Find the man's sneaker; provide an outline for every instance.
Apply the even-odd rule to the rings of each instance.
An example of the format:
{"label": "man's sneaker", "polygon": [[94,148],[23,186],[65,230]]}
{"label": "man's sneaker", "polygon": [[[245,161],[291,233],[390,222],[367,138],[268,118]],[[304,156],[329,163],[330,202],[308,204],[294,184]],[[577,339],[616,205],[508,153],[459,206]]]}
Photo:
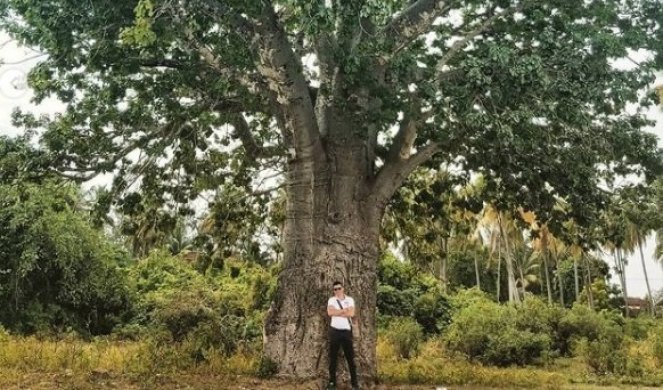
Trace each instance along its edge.
{"label": "man's sneaker", "polygon": [[328,390],[336,390],[336,386],[334,382],[330,382],[330,384],[329,382],[326,388]]}

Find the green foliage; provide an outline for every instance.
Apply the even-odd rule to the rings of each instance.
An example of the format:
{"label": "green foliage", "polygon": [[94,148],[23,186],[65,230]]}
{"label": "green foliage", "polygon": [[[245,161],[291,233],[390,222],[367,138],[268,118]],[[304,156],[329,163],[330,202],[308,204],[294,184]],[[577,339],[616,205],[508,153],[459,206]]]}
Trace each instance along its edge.
{"label": "green foliage", "polygon": [[83,216],[81,199],[75,186],[49,181],[40,185],[26,183],[0,184],[0,271],[0,303],[4,308],[0,314],[0,322],[9,328],[21,332],[50,331],[61,331],[70,328],[83,334],[107,334],[117,325],[123,322],[132,311],[133,297],[119,266],[127,262],[127,255],[106,240],[101,233],[93,229]]}
{"label": "green foliage", "polygon": [[652,354],[655,360],[658,367],[663,368],[663,324],[658,323],[655,327],[651,328],[647,339],[647,343],[651,346],[652,350]]}
{"label": "green foliage", "polygon": [[386,252],[380,262],[378,272],[379,281],[377,295],[377,307],[379,315],[384,317],[384,321],[390,321],[390,317],[412,317],[417,321],[427,335],[440,333],[448,324],[450,320],[449,313],[450,308],[447,298],[442,292],[439,283],[428,275],[417,270],[412,264],[398,260],[391,253]]}
{"label": "green foliage", "polygon": [[278,369],[278,364],[274,361],[263,355],[258,361],[257,366],[256,372],[256,376],[259,378],[265,379],[273,377],[277,373]]}
{"label": "green foliage", "polygon": [[584,339],[592,342],[603,340],[611,343],[612,346],[618,345],[623,337],[622,325],[624,320],[617,314],[606,311],[596,312],[583,305],[577,304],[567,311],[559,322],[556,340],[556,345],[561,354],[570,354],[574,342]]}
{"label": "green foliage", "polygon": [[446,343],[451,351],[459,352],[474,360],[487,364],[502,366],[517,364],[521,365],[540,362],[548,357],[551,346],[551,337],[545,333],[537,333],[527,328],[527,323],[518,323],[518,310],[511,306],[503,306],[485,299],[475,299],[469,305],[459,310],[454,316],[451,324],[445,335]]}
{"label": "green foliage", "polygon": [[576,355],[580,356],[591,370],[595,373],[601,375],[611,373],[625,374],[628,360],[627,356],[622,346],[623,336],[620,329],[616,328],[609,328],[604,331],[594,339],[583,338],[579,340],[576,346]]}
{"label": "green foliage", "polygon": [[414,319],[407,317],[395,317],[390,320],[386,329],[384,330],[383,335],[394,347],[399,357],[407,359],[416,356],[423,338],[423,333],[422,328]]}
{"label": "green foliage", "polygon": [[651,317],[647,315],[643,315],[635,318],[625,318],[623,327],[624,335],[638,341],[645,340],[649,336],[651,332],[655,332],[656,327],[658,323],[656,319]]}
{"label": "green foliage", "polygon": [[393,286],[380,283],[378,286],[377,295],[377,307],[379,315],[394,316],[411,316],[414,310],[413,304],[416,300],[416,294],[412,289],[400,290]]}
{"label": "green foliage", "polygon": [[450,315],[450,306],[446,296],[439,291],[434,290],[418,297],[414,305],[413,315],[415,319],[422,327],[426,334],[436,334],[440,333],[447,327],[451,320]]}
{"label": "green foliage", "polygon": [[125,44],[137,46],[148,46],[152,44],[156,41],[156,35],[151,28],[151,19],[154,15],[154,4],[149,0],[139,0],[135,10],[136,14],[136,19],[133,27],[124,29],[119,36]]}
{"label": "green foliage", "polygon": [[236,351],[240,346],[254,344],[262,334],[262,311],[269,299],[274,283],[269,273],[259,267],[243,264],[235,264],[226,271],[215,275],[203,275],[177,257],[172,256],[164,252],[155,251],[131,269],[130,276],[140,298],[138,304],[136,320],[138,324],[151,329],[166,331],[156,334],[155,341],[158,347],[171,342],[182,343],[195,361],[205,360],[212,351],[228,356]]}
{"label": "green foliage", "polygon": [[[561,231],[562,213],[554,208],[558,198],[565,198],[570,207],[568,216],[586,227],[607,200],[596,184],[630,173],[643,174],[649,179],[660,173],[661,159],[655,136],[640,130],[648,124],[639,110],[624,112],[629,103],[644,107],[652,103],[654,95],[641,99],[640,92],[651,84],[656,55],[629,69],[615,69],[612,61],[640,49],[658,52],[660,45],[655,26],[661,11],[654,0],[590,2],[496,2],[487,11],[484,3],[468,0],[440,6],[438,2],[424,2],[410,9],[407,1],[348,2],[330,7],[327,3],[290,0],[276,2],[192,0],[176,4],[146,0],[127,1],[108,8],[106,1],[6,0],[1,7],[0,27],[18,41],[48,54],[28,78],[38,103],[53,95],[71,107],[58,117],[38,118],[25,112],[14,115],[17,125],[44,131],[41,142],[53,168],[81,173],[118,171],[111,193],[128,195],[132,176],[142,176],[142,190],[177,203],[189,203],[205,191],[227,184],[248,187],[258,171],[283,167],[294,141],[311,131],[312,139],[360,145],[369,151],[355,168],[367,167],[366,182],[373,180],[380,158],[384,163],[384,150],[396,143],[388,130],[413,116],[418,126],[415,148],[435,141],[441,152],[428,160],[430,168],[456,160],[464,178],[472,172],[484,174],[486,196],[501,203],[533,210],[556,231]],[[298,96],[307,96],[300,109],[303,120],[287,132],[282,114],[289,111],[290,89],[279,90],[276,97],[264,86],[275,78],[286,77]],[[445,178],[442,187],[423,191],[405,208],[441,211],[453,182]],[[314,108],[319,97],[340,115],[327,117],[340,133],[309,128],[304,123],[325,123]],[[298,53],[291,67],[275,66],[263,54],[273,52]],[[448,219],[432,215],[430,229],[448,234],[433,235],[429,242],[449,236]],[[247,132],[227,130],[236,126],[239,112],[248,114]],[[275,49],[272,28],[291,38]],[[398,18],[407,10],[423,12],[403,19],[424,23],[417,28]],[[319,71],[299,63],[318,54]],[[425,245],[414,245],[424,259],[434,253]],[[136,149],[148,158],[134,161],[127,156]],[[280,16],[269,23],[254,23],[274,15],[276,7]],[[332,77],[328,69],[336,69],[343,78]],[[62,29],[62,20],[78,20]],[[479,25],[486,34],[470,34]],[[428,120],[417,120],[424,108]],[[461,47],[447,47],[452,39]],[[417,34],[428,36],[427,44]]]}

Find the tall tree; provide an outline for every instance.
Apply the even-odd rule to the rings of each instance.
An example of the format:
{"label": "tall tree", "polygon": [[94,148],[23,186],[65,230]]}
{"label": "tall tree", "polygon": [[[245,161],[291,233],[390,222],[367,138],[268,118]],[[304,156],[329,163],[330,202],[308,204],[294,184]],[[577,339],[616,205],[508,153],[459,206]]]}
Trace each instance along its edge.
{"label": "tall tree", "polygon": [[596,188],[600,180],[631,172],[649,174],[661,161],[655,138],[639,130],[646,123],[641,114],[623,114],[626,104],[639,101],[638,92],[651,82],[656,55],[627,70],[613,68],[612,60],[661,43],[658,0],[553,1],[321,0],[114,0],[6,0],[0,3],[0,26],[21,42],[48,54],[29,76],[37,103],[52,94],[67,103],[66,113],[49,119],[17,114],[15,124],[44,129],[42,145],[61,174],[84,181],[101,172],[115,172],[114,192],[120,196],[134,185],[178,202],[189,202],[229,177],[250,188],[263,169],[284,171],[287,196],[283,267],[274,301],[265,323],[264,351],[286,376],[313,377],[324,371],[327,321],[323,306],[332,280],[341,279],[358,303],[358,352],[360,371],[369,379],[376,378],[375,341],[376,277],[380,221],[389,199],[417,166],[453,162],[464,172],[482,172],[500,210],[513,203],[535,211],[547,222],[556,196],[567,197],[578,223],[585,224],[606,196]]}

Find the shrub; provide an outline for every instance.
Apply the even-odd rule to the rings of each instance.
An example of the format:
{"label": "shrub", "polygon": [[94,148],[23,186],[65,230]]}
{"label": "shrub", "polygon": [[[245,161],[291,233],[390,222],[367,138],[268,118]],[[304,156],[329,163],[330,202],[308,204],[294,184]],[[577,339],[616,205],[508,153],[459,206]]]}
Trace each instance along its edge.
{"label": "shrub", "polygon": [[559,322],[564,313],[564,309],[556,305],[550,305],[539,298],[532,296],[526,296],[521,305],[517,311],[516,322],[519,329],[525,329],[535,333],[543,333],[552,336],[557,330],[559,326]]}
{"label": "shrub", "polygon": [[417,354],[419,346],[423,339],[423,332],[421,326],[413,319],[406,317],[400,318],[393,318],[384,332],[384,336],[394,347],[398,355],[402,358],[409,358]]}
{"label": "shrub", "polygon": [[415,291],[411,289],[401,290],[389,285],[379,284],[377,292],[377,307],[379,315],[388,316],[401,316],[399,317],[411,316],[414,310],[413,303],[416,299],[416,295]]}
{"label": "shrub", "polygon": [[582,358],[585,363],[591,370],[594,374],[602,375],[612,373],[624,373],[627,360],[626,355],[621,345],[620,338],[615,335],[613,337],[607,336],[602,336],[594,340],[589,340],[584,338],[576,342],[576,355]]}
{"label": "shrub", "polygon": [[626,318],[624,322],[624,335],[632,338],[635,340],[644,340],[649,336],[650,330],[656,326],[656,320],[648,316],[642,316],[635,318]]}
{"label": "shrub", "polygon": [[551,342],[549,335],[542,333],[535,333],[526,329],[520,329],[517,322],[518,314],[517,309],[511,306],[502,306],[496,303],[478,297],[471,303],[457,312],[445,336],[448,348],[452,351],[459,352],[474,360],[484,363],[502,366],[513,364],[523,365],[537,362],[548,357]]}
{"label": "shrub", "polygon": [[268,379],[273,377],[278,371],[278,364],[274,361],[267,357],[262,355],[260,359],[257,361],[256,374],[257,377],[263,379]]}
{"label": "shrub", "polygon": [[562,354],[567,355],[571,352],[573,343],[585,339],[591,342],[601,339],[605,340],[610,339],[618,335],[623,336],[621,328],[623,320],[619,315],[606,311],[596,312],[584,305],[576,304],[571,309],[564,312],[564,315],[559,322],[559,327],[555,339],[556,346]]}
{"label": "shrub", "polygon": [[547,358],[551,343],[550,338],[547,334],[533,333],[529,331],[516,329],[516,327],[508,326],[499,333],[490,337],[485,351],[481,357],[483,362],[493,364],[498,366],[519,365],[524,365],[538,362]]}
{"label": "shrub", "polygon": [[0,286],[12,286],[12,288],[0,288],[0,322],[11,330],[24,333],[47,332],[58,332],[70,328],[83,335],[109,334],[114,327],[128,318],[132,312],[133,298],[119,267],[128,261],[127,255],[118,247],[106,240],[102,233],[94,229],[79,210],[81,200],[77,188],[67,184],[46,181],[40,185],[21,183],[14,185],[0,185],[0,249]]}
{"label": "shrub", "polygon": [[475,287],[474,288],[459,290],[450,300],[450,308],[452,312],[452,316],[456,313],[465,308],[469,306],[478,302],[492,302],[491,298],[486,293]]}
{"label": "shrub", "polygon": [[423,330],[426,334],[439,334],[448,326],[451,321],[450,314],[450,306],[446,297],[439,291],[435,291],[424,294],[417,299],[414,306],[414,317],[418,323],[422,326]]}
{"label": "shrub", "polygon": [[263,306],[262,298],[255,295],[260,291],[268,291],[271,282],[265,271],[233,262],[229,270],[213,277],[200,274],[190,265],[163,252],[153,252],[146,260],[142,261],[130,271],[133,282],[141,297],[135,322],[144,327],[163,330],[167,334],[157,333],[155,337],[156,346],[160,347],[162,343],[182,343],[182,352],[196,362],[207,360],[209,355],[220,354],[226,356],[233,354],[243,344],[250,344],[261,336],[262,313],[254,308]]}
{"label": "shrub", "polygon": [[650,329],[649,334],[647,340],[647,344],[651,347],[652,355],[654,359],[655,364],[659,367],[663,368],[663,323],[659,323],[658,325]]}

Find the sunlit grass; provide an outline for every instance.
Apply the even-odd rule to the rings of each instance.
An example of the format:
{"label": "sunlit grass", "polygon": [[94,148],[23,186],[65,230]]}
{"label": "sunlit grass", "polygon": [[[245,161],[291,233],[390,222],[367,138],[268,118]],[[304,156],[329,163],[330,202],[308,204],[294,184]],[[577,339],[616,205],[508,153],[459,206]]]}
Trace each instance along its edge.
{"label": "sunlit grass", "polygon": [[[0,340],[0,389],[24,388],[28,383],[32,389],[48,388],[56,384],[66,383],[66,388],[101,388],[103,383],[121,382],[121,388],[155,388],[170,382],[176,389],[181,378],[198,378],[190,380],[208,381],[212,384],[192,388],[213,388],[217,377],[238,377],[254,381],[258,359],[256,351],[246,347],[228,358],[213,350],[205,351],[202,357],[193,358],[186,343],[160,344],[149,341],[121,341],[103,338],[86,341],[74,338],[45,339],[4,335]],[[409,359],[399,358],[394,347],[381,338],[378,343],[379,375],[381,382],[393,386],[422,385],[467,386],[473,388],[509,388],[518,387],[544,389],[587,389],[593,386],[618,385],[622,384],[656,386],[663,384],[663,373],[656,374],[657,361],[651,358],[650,345],[633,342],[629,346],[629,354],[638,357],[644,368],[640,377],[597,376],[590,373],[579,359],[557,359],[549,366],[500,368],[479,365],[445,351],[443,343],[438,340],[430,340],[422,344],[418,355]]]}

